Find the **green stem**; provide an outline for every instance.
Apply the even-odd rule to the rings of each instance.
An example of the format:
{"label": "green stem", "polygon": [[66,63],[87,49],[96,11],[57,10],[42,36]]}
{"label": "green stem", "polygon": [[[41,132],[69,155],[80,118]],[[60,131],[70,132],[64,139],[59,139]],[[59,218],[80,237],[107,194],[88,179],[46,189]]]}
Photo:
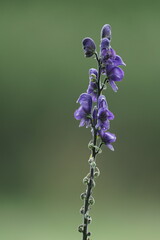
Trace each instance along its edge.
{"label": "green stem", "polygon": [[[89,181],[87,185],[86,196],[84,202],[84,209],[83,226],[83,240],[87,240],[88,232],[88,225],[89,223],[87,217],[86,219],[86,214],[88,214],[89,208],[89,200],[92,193],[93,188],[94,184],[94,176],[95,168],[91,166],[90,167]],[[97,85],[98,89],[97,100],[97,109],[98,107],[98,99],[101,93],[100,82],[101,73],[101,69],[100,58],[99,60],[98,56],[96,52],[95,54],[98,64],[98,72]],[[94,134],[93,135],[93,141],[94,147],[97,143],[97,129],[95,128],[96,124],[96,122],[94,125],[92,121],[92,126]],[[96,162],[96,156],[98,152],[96,151],[95,147],[94,148],[93,146],[92,153],[92,157]]]}

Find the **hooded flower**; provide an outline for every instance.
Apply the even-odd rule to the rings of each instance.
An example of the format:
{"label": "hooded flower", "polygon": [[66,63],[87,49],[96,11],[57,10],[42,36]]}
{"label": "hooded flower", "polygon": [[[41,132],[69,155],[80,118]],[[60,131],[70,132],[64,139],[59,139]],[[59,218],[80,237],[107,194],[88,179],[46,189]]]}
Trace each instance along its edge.
{"label": "hooded flower", "polygon": [[111,65],[112,67],[121,66],[119,65],[124,65],[124,66],[126,65],[123,61],[121,57],[118,55],[116,55],[116,53],[114,49],[113,48],[109,48],[107,49],[105,48],[101,50],[101,59],[103,66],[103,73],[104,71],[105,73],[104,68]]}
{"label": "hooded flower", "polygon": [[89,78],[90,80],[89,85],[87,91],[87,93],[91,95],[92,97],[92,101],[96,102],[97,100],[98,89],[97,86],[97,81],[98,71],[96,69],[92,68],[89,70]]}
{"label": "hooded flower", "polygon": [[117,81],[121,81],[122,80],[124,76],[124,72],[121,68],[117,67],[107,66],[106,70],[107,78],[108,76],[108,81],[113,90],[113,91],[117,92],[118,88],[115,82]]}
{"label": "hooded flower", "polygon": [[95,52],[96,47],[94,41],[90,38],[84,38],[82,42],[84,51],[86,57],[91,57]]}
{"label": "hooded flower", "polygon": [[100,44],[101,51],[104,49],[108,49],[110,45],[110,42],[108,38],[103,38],[101,41],[101,46]]}
{"label": "hooded flower", "polygon": [[111,37],[111,26],[108,24],[106,24],[102,27],[101,32],[101,38],[108,38],[110,41]]}
{"label": "hooded flower", "polygon": [[101,95],[98,100],[98,106],[97,121],[96,128],[99,129],[108,130],[110,127],[110,123],[109,121],[114,119],[114,116],[112,112],[108,110],[108,105],[106,101],[105,96]]}
{"label": "hooded flower", "polygon": [[115,134],[108,132],[106,132],[102,130],[98,132],[100,133],[99,134],[103,143],[111,150],[114,151],[114,149],[111,143],[116,141],[116,137]]}
{"label": "hooded flower", "polygon": [[104,107],[108,108],[108,104],[106,100],[106,97],[104,95],[100,95],[98,99],[98,108],[106,108]]}
{"label": "hooded flower", "polygon": [[90,118],[91,118],[92,102],[92,98],[89,94],[85,93],[83,93],[83,95],[82,93],[77,101],[81,106],[74,112],[74,116],[76,120],[80,120],[80,125],[79,125],[80,127],[86,125],[86,127],[89,127],[90,123],[91,123]]}

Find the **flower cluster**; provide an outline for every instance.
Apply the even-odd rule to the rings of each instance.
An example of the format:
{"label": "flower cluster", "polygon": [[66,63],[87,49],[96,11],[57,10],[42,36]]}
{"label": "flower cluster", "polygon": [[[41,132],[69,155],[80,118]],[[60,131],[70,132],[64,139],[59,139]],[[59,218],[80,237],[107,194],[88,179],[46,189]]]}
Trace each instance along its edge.
{"label": "flower cluster", "polygon": [[97,59],[98,65],[98,70],[92,67],[89,71],[89,84],[86,93],[81,94],[77,101],[81,106],[75,111],[74,116],[76,120],[80,120],[80,125],[78,126],[83,126],[90,127],[92,132],[96,133],[96,138],[100,138],[102,143],[106,145],[109,149],[114,150],[112,143],[116,141],[116,135],[107,131],[110,129],[110,120],[114,120],[114,114],[109,110],[106,98],[101,92],[105,89],[107,82],[116,93],[118,89],[116,82],[122,80],[124,76],[124,71],[118,66],[125,65],[125,64],[120,56],[116,54],[115,50],[111,46],[111,27],[108,23],[102,27],[101,34],[100,50],[99,57],[96,51],[96,46],[92,38],[85,38],[82,42],[85,56],[88,58],[93,56]]}
{"label": "flower cluster", "polygon": [[89,69],[89,84],[86,92],[81,94],[77,101],[80,105],[78,109],[74,112],[74,116],[76,120],[80,120],[80,127],[84,126],[91,128],[92,138],[88,145],[91,152],[88,162],[90,166],[90,171],[87,175],[83,180],[83,182],[87,187],[85,192],[80,196],[83,201],[83,205],[80,210],[80,212],[83,216],[83,223],[78,227],[78,231],[83,234],[83,240],[90,240],[91,233],[88,230],[88,226],[91,222],[92,218],[90,217],[89,212],[91,208],[95,201],[92,195],[92,190],[95,186],[95,179],[101,174],[96,164],[96,155],[102,152],[101,147],[104,143],[110,150],[114,151],[112,144],[116,141],[116,137],[114,133],[109,132],[110,126],[110,121],[114,119],[114,115],[109,109],[108,104],[106,98],[102,92],[107,88],[108,83],[116,93],[118,89],[116,82],[122,80],[124,76],[124,71],[118,66],[125,65],[125,64],[120,56],[116,54],[115,50],[111,46],[111,27],[108,23],[102,27],[101,34],[100,52],[98,56],[96,50],[96,46],[94,42],[91,38],[85,38],[82,42],[85,56],[88,58],[93,56],[97,61],[97,69],[93,68]]}

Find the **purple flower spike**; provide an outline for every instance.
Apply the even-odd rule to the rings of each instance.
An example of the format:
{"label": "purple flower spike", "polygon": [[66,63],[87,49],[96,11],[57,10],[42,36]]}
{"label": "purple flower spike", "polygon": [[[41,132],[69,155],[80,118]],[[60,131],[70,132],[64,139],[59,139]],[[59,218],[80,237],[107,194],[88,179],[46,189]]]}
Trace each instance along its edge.
{"label": "purple flower spike", "polygon": [[116,137],[115,134],[108,132],[106,132],[102,130],[99,132],[100,138],[101,136],[102,141],[110,150],[114,151],[114,149],[111,143],[116,141]]}
{"label": "purple flower spike", "polygon": [[95,52],[96,47],[94,41],[90,38],[84,38],[82,42],[85,54],[86,57],[91,57]]}
{"label": "purple flower spike", "polygon": [[90,206],[94,204],[94,199],[92,196],[92,191],[95,184],[94,179],[99,176],[100,172],[96,166],[97,164],[96,159],[98,154],[102,153],[102,146],[105,145],[112,151],[114,151],[114,147],[112,145],[116,140],[116,135],[110,132],[109,133],[110,125],[110,121],[114,119],[114,114],[109,110],[108,105],[106,98],[103,93],[106,88],[106,84],[110,84],[115,93],[118,89],[115,82],[123,80],[124,75],[124,71],[118,66],[125,65],[122,59],[110,45],[111,39],[111,27],[109,24],[105,24],[101,29],[100,50],[101,51],[97,51],[96,46],[94,42],[91,38],[86,38],[82,41],[84,52],[86,57],[93,57],[97,64],[97,69],[93,68],[89,69],[89,84],[86,93],[81,94],[77,101],[80,105],[78,109],[74,113],[75,119],[80,120],[79,127],[84,126],[89,127],[91,132],[92,138],[89,142],[88,147],[91,152],[90,156],[88,161],[90,170],[89,174],[83,179],[83,182],[86,186],[86,191],[81,194],[80,197],[84,203],[79,212],[83,215],[83,220],[82,224],[78,227],[78,231],[83,235],[82,239],[89,240],[90,233],[88,230],[88,226],[91,221],[90,214]]}
{"label": "purple flower spike", "polygon": [[101,37],[104,38],[108,38],[110,41],[111,37],[111,26],[109,24],[105,24],[102,28],[101,33]]}

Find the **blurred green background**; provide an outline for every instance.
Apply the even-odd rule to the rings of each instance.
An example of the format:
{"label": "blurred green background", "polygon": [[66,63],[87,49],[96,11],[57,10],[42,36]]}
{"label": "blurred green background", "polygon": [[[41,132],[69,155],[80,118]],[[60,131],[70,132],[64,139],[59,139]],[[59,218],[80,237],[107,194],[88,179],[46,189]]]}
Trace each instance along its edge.
{"label": "blurred green background", "polygon": [[79,211],[82,204],[78,195],[85,189],[82,183],[82,179],[87,173],[89,152],[87,145],[91,137],[90,132],[84,128],[78,128],[78,123],[73,117],[73,113],[78,106],[75,102],[81,93],[86,91],[88,83],[88,69],[96,66],[95,59],[85,59],[80,41],[87,36],[91,36],[99,47],[101,27],[108,22],[112,27],[112,46],[126,63],[124,80],[118,84],[119,90],[116,94],[109,87],[106,93],[110,108],[115,115],[115,119],[111,124],[111,131],[117,134],[117,141],[114,145],[116,151],[112,152],[103,146],[103,154],[98,157],[98,164],[101,174],[94,192],[96,203],[91,212],[93,220],[90,229],[93,234],[92,240],[160,240],[160,195],[159,126],[160,118],[159,101],[159,92],[160,86],[159,75],[160,33],[159,28],[160,20],[159,16],[160,2],[156,1],[67,1],[16,1],[0,0],[0,75],[1,117],[0,198],[0,240],[44,240],[66,239],[70,240],[81,239],[81,235],[77,231],[77,227],[81,222]]}

